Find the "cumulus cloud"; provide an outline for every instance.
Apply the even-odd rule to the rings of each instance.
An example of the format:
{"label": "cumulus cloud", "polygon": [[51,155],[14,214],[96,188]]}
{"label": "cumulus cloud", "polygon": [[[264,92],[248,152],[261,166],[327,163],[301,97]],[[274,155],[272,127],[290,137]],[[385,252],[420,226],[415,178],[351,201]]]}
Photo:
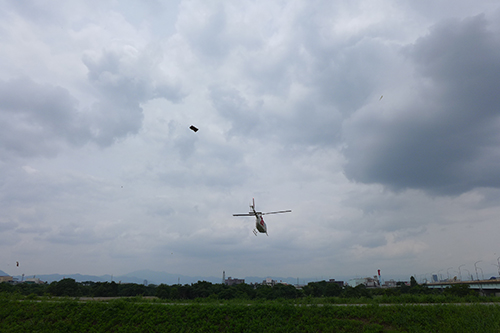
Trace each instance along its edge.
{"label": "cumulus cloud", "polygon": [[142,54],[131,46],[124,45],[113,49],[105,50],[99,54],[86,54],[83,58],[83,62],[89,70],[88,78],[94,89],[95,102],[88,108],[81,107],[79,100],[66,88],[46,82],[38,82],[26,76],[0,81],[0,123],[5,130],[0,134],[2,144],[0,148],[4,157],[10,154],[25,157],[39,156],[54,157],[64,145],[80,147],[89,142],[94,142],[102,146],[108,146],[117,140],[131,134],[136,134],[142,126],[143,112],[141,104],[155,98],[164,98],[178,103],[184,96],[178,83],[169,80],[168,76],[156,72],[159,61],[151,63],[154,57]]}
{"label": "cumulus cloud", "polygon": [[[499,21],[490,9],[499,7],[491,0],[417,3],[388,0],[336,2],[326,1],[241,1],[237,2],[186,0],[160,2],[65,2],[42,5],[3,0],[0,15],[1,49],[0,78],[0,251],[18,254],[24,269],[34,274],[75,271],[99,274],[147,268],[181,274],[218,275],[224,269],[234,276],[257,275],[370,275],[378,268],[407,275],[457,264],[455,260],[486,260],[498,240],[498,151]],[[246,211],[253,196],[261,210],[293,209],[291,214],[268,216],[269,237],[253,236],[254,219],[234,218],[232,214]],[[193,125],[201,129],[195,133],[188,126]]]}
{"label": "cumulus cloud", "polygon": [[88,127],[86,118],[78,111],[78,101],[70,94],[68,90],[58,86],[37,83],[28,77],[23,77],[0,82],[0,124],[4,129],[0,135],[1,148],[1,155],[5,156],[9,153],[22,156],[54,156],[57,152],[60,145],[65,143],[75,146],[80,146],[89,140],[91,135]]}
{"label": "cumulus cloud", "polygon": [[88,53],[83,57],[83,61],[89,70],[88,76],[91,83],[96,89],[101,100],[94,104],[91,111],[94,121],[91,129],[96,141],[101,145],[105,146],[113,143],[115,139],[138,132],[142,125],[143,111],[141,104],[153,98],[165,98],[178,103],[183,97],[179,85],[168,82],[168,77],[162,73],[157,73],[159,60],[147,52],[142,53],[132,46],[119,44],[104,50],[98,54],[92,54]]}
{"label": "cumulus cloud", "polygon": [[500,123],[499,112],[500,95],[496,91],[500,83],[500,42],[483,15],[462,20],[450,20],[434,26],[428,34],[402,50],[402,54],[414,65],[415,79],[407,89],[406,101],[390,104],[391,95],[387,96],[376,106],[371,105],[361,109],[345,123],[344,132],[346,145],[345,154],[348,160],[345,169],[349,179],[367,183],[379,183],[397,190],[409,188],[420,189],[437,194],[452,195],[461,194],[477,187],[500,187],[499,159],[495,147],[500,143],[499,128]]}

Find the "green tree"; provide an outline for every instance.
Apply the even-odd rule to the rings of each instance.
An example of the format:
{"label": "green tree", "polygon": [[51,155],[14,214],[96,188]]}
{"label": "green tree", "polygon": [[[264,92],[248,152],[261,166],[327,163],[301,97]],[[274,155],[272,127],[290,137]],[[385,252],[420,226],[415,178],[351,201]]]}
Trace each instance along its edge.
{"label": "green tree", "polygon": [[192,285],[192,293],[191,297],[194,298],[205,298],[210,296],[213,292],[213,284],[209,282],[205,281],[198,281],[198,282]]}
{"label": "green tree", "polygon": [[469,285],[467,284],[456,284],[446,288],[444,290],[444,294],[451,295],[460,297],[464,297],[470,295],[475,295],[476,293],[472,290],[471,290]]}
{"label": "green tree", "polygon": [[111,283],[107,282],[103,282],[97,283],[93,286],[92,292],[93,296],[98,297],[114,297],[118,296],[119,289],[118,284],[116,284],[113,280]]}
{"label": "green tree", "polygon": [[142,284],[128,283],[126,284],[119,284],[118,287],[118,296],[146,296],[148,295],[148,291],[146,286]]}
{"label": "green tree", "polygon": [[265,285],[258,285],[256,289],[256,298],[267,299],[275,299],[273,298],[274,296],[273,291],[271,286]]}
{"label": "green tree", "polygon": [[218,292],[217,297],[220,299],[225,299],[227,300],[235,298],[236,291],[235,288],[225,286],[225,288]]}
{"label": "green tree", "polygon": [[273,298],[280,298],[293,299],[298,297],[299,293],[297,289],[294,286],[290,285],[281,284],[277,284],[272,288],[273,290]]}
{"label": "green tree", "polygon": [[370,298],[372,297],[370,292],[364,284],[361,284],[355,287],[347,286],[346,286],[342,292],[342,296],[348,298],[358,298],[363,297]]}
{"label": "green tree", "polygon": [[308,296],[316,297],[320,297],[325,295],[326,285],[327,285],[326,281],[321,281],[319,282],[311,282],[304,286],[304,293]]}
{"label": "green tree", "polygon": [[410,281],[410,287],[414,287],[419,285],[418,284],[416,280],[413,276],[411,276]]}
{"label": "green tree", "polygon": [[15,288],[13,284],[12,286],[11,284],[6,282],[2,282],[1,284],[0,282],[0,292],[5,292],[10,293],[14,292]]}
{"label": "green tree", "polygon": [[256,294],[256,291],[253,286],[250,285],[245,283],[244,283],[233,286],[233,287],[235,291],[235,298],[242,299],[251,299],[255,298]]}
{"label": "green tree", "polygon": [[181,286],[177,285],[172,285],[170,291],[170,299],[178,299],[180,298],[179,287]]}
{"label": "green tree", "polygon": [[193,289],[191,285],[186,284],[177,287],[178,293],[180,299],[192,299],[193,297]]}
{"label": "green tree", "polygon": [[55,296],[70,296],[74,297],[81,296],[79,285],[74,279],[69,278],[65,278],[57,282],[55,281],[50,284],[48,288],[49,293]]}
{"label": "green tree", "polygon": [[337,284],[338,283],[327,283],[324,290],[324,296],[331,297],[333,297],[340,296],[342,292],[342,287]]}
{"label": "green tree", "polygon": [[170,297],[170,295],[171,287],[165,284],[160,284],[156,289],[156,297],[163,299],[169,299]]}

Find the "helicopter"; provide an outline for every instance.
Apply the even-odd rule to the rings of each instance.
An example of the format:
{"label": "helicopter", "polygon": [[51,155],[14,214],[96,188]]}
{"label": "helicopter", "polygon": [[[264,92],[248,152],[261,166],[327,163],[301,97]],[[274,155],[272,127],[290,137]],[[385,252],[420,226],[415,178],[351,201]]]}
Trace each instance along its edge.
{"label": "helicopter", "polygon": [[257,232],[264,233],[267,235],[267,227],[262,216],[263,215],[285,213],[291,212],[291,210],[287,210],[270,212],[264,213],[255,211],[255,201],[256,200],[252,199],[252,204],[250,204],[250,209],[251,207],[252,211],[246,214],[233,214],[233,216],[255,216],[256,220],[256,229],[253,230],[254,235],[257,236]]}

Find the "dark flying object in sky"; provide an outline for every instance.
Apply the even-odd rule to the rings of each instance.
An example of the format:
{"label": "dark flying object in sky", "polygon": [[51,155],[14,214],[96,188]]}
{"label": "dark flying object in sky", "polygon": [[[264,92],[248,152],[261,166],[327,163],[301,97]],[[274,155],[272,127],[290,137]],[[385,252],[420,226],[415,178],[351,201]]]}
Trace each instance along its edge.
{"label": "dark flying object in sky", "polygon": [[16,265],[17,266],[19,266],[19,262],[17,260]]}
{"label": "dark flying object in sky", "polygon": [[379,100],[380,101],[383,97],[383,96],[382,94]]}
{"label": "dark flying object in sky", "polygon": [[192,125],[191,124],[190,129],[193,130],[195,132],[199,131],[197,130],[199,129],[194,126]]}

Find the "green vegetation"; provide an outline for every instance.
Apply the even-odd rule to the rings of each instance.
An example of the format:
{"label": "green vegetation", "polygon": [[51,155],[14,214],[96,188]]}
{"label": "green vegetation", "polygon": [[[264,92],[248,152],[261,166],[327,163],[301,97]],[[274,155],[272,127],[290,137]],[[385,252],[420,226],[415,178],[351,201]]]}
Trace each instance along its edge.
{"label": "green vegetation", "polygon": [[[441,291],[416,284],[387,289],[368,289],[362,285],[355,287],[342,287],[325,281],[310,283],[300,290],[288,285],[269,286],[240,284],[235,286],[229,286],[202,281],[189,285],[149,285],[85,282],[79,283],[72,279],[65,279],[49,284],[15,284],[0,283],[0,332],[234,332],[500,332],[500,306],[500,297],[481,297],[466,285],[454,286]],[[89,297],[97,301],[87,301]]]}
{"label": "green vegetation", "polygon": [[469,305],[444,304],[430,305],[390,305],[386,306],[372,305],[358,306],[314,305],[302,306],[284,302],[274,301],[250,302],[245,304],[233,302],[199,304],[195,302],[183,303],[162,303],[133,299],[118,299],[107,302],[92,301],[88,302],[66,299],[20,300],[1,294],[0,299],[0,332],[182,332],[496,332],[500,331],[500,306],[479,304]]}
{"label": "green vegetation", "polygon": [[203,281],[188,285],[149,285],[83,282],[78,283],[71,279],[65,279],[45,285],[0,283],[0,332],[66,332],[71,331],[100,332],[340,332],[500,332],[500,305],[498,297],[481,297],[466,285],[454,286],[443,291],[428,288],[417,284],[388,289],[368,289],[362,285],[357,287],[342,287],[325,281],[310,283],[301,290],[289,285],[268,286],[243,284],[230,286]]}

